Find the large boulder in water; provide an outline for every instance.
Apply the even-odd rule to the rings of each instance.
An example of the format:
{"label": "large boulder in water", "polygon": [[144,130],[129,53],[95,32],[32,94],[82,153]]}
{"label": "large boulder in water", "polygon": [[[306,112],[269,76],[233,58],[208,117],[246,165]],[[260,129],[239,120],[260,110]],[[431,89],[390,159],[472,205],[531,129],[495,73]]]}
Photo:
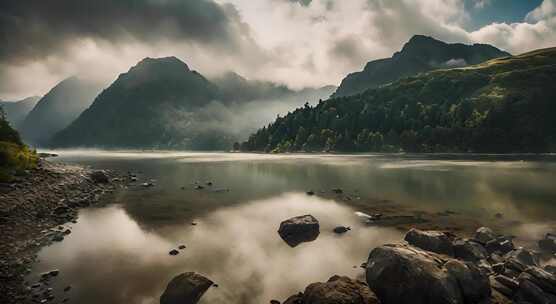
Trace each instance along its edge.
{"label": "large boulder in water", "polygon": [[467,263],[441,255],[403,244],[393,244],[375,248],[370,254],[366,269],[366,278],[370,287],[383,303],[412,304],[453,304],[476,303],[489,299],[491,295],[490,283],[488,277],[484,274],[473,263]]}
{"label": "large boulder in water", "polygon": [[304,293],[300,293],[287,299],[284,304],[378,304],[380,303],[376,296],[364,282],[357,281],[345,276],[339,276],[335,275],[326,282],[324,283],[320,282],[311,284],[305,289]]}
{"label": "large boulder in water", "polygon": [[172,279],[165,290],[160,299],[160,304],[194,304],[198,302],[202,296],[213,284],[211,280],[203,276],[193,272],[188,272],[179,275]]}
{"label": "large boulder in water", "polygon": [[424,231],[416,229],[412,229],[408,231],[404,239],[411,245],[418,247],[425,250],[441,254],[444,254],[452,256],[454,255],[454,251],[452,241],[450,237],[443,232],[435,231]]}
{"label": "large boulder in water", "polygon": [[304,215],[302,216],[294,217],[287,220],[283,221],[280,225],[278,232],[281,237],[286,243],[292,247],[296,246],[303,242],[307,242],[315,240],[318,236],[320,232],[320,228],[319,223],[317,219],[311,215]]}

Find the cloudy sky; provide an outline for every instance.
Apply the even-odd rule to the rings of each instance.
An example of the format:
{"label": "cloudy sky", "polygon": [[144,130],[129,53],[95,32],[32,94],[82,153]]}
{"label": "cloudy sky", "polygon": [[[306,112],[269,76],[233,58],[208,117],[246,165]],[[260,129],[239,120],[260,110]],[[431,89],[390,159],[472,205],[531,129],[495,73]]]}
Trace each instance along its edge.
{"label": "cloudy sky", "polygon": [[538,48],[556,46],[556,0],[117,0],[1,0],[0,5],[0,99],[13,100],[32,95],[43,95],[60,80],[72,75],[94,77],[109,82],[144,57],[177,56],[193,68],[208,76],[232,70],[252,79],[263,79],[284,83],[294,88],[338,84],[347,73],[361,69],[368,60],[392,56],[413,34],[425,34],[448,42],[489,43],[515,54]]}

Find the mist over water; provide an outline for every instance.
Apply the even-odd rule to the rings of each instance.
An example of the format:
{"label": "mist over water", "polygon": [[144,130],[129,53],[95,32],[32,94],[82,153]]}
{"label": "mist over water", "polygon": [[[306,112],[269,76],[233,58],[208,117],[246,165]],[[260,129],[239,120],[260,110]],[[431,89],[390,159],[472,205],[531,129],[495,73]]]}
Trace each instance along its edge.
{"label": "mist over water", "polygon": [[[405,155],[320,155],[296,154],[276,155],[260,154],[82,150],[78,151],[58,151],[61,156],[53,160],[136,173],[139,179],[138,184],[115,194],[111,206],[81,210],[77,224],[69,224],[73,231],[63,242],[44,248],[27,280],[34,281],[42,271],[60,269],[60,274],[52,284],[58,299],[68,296],[75,303],[156,303],[168,282],[179,273],[193,271],[203,274],[220,286],[209,289],[200,303],[267,303],[272,299],[283,300],[288,296],[302,290],[311,282],[324,281],[336,273],[362,279],[363,270],[357,266],[364,262],[372,248],[386,243],[400,241],[406,231],[392,227],[365,226],[357,212],[372,213],[377,207],[403,213],[456,211],[453,220],[438,217],[438,225],[457,225],[474,229],[480,225],[490,225],[501,232],[516,235],[516,244],[532,244],[546,232],[556,227],[556,193],[552,182],[556,176],[556,163],[553,156]],[[279,223],[289,217],[311,213],[320,221],[321,233],[315,241],[290,248],[277,234]],[[331,230],[338,225],[350,226],[353,230],[338,237]],[[169,256],[168,252],[182,244],[188,246],[178,256]],[[144,189],[139,184],[152,178],[156,186]],[[195,191],[195,185],[213,182],[214,186]],[[331,188],[343,188],[345,195],[330,195]],[[73,289],[66,294],[60,290],[70,284]],[[316,196],[305,195],[308,190],[316,191]],[[503,213],[503,218],[496,218],[495,213]]]}

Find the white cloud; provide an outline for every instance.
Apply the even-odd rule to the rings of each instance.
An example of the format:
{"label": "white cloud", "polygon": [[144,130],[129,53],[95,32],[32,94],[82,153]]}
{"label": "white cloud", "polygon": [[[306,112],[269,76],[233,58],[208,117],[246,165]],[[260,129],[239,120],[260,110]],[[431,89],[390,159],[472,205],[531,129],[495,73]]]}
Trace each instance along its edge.
{"label": "white cloud", "polygon": [[[296,1],[282,0],[217,0],[234,19],[232,32],[243,33],[231,52],[224,47],[211,48],[184,40],[168,39],[150,43],[131,39],[125,43],[117,45],[100,40],[83,40],[61,53],[37,61],[11,66],[0,66],[0,73],[11,75],[6,83],[0,84],[0,97],[5,99],[45,93],[54,83],[72,74],[83,72],[107,79],[113,79],[144,57],[175,55],[203,74],[210,75],[226,70],[233,70],[251,79],[261,79],[285,83],[294,88],[338,84],[346,74],[362,69],[367,61],[390,56],[402,46],[413,34],[424,34],[449,42],[488,43],[513,53],[520,53],[534,49],[556,45],[556,0],[546,0],[537,8],[528,14],[523,23],[493,23],[471,32],[463,27],[471,20],[462,0],[314,0],[303,5]],[[490,1],[476,1],[474,5],[485,6]]]}
{"label": "white cloud", "polygon": [[556,14],[556,0],[544,0],[539,7],[538,7],[529,13],[527,15],[525,19],[526,21],[533,22],[537,22],[552,17]]}

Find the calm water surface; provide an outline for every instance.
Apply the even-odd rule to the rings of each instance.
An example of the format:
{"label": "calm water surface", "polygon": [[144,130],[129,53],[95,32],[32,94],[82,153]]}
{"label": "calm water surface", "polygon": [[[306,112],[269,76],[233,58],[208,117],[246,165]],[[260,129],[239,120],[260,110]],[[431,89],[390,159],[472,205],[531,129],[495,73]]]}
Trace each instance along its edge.
{"label": "calm water surface", "polygon": [[[220,285],[206,293],[200,303],[267,303],[272,299],[282,300],[315,281],[324,281],[335,273],[359,278],[364,272],[356,266],[364,261],[373,247],[400,240],[405,232],[393,227],[366,227],[354,212],[373,210],[375,204],[392,208],[432,214],[448,210],[457,212],[467,226],[489,225],[517,236],[517,243],[530,244],[556,226],[556,156],[416,155],[268,155],[221,153],[132,152],[63,151],[55,161],[80,164],[98,168],[137,173],[140,183],[154,179],[155,187],[130,186],[114,195],[114,203],[106,207],[81,210],[77,224],[71,224],[72,232],[63,242],[44,248],[28,280],[33,283],[44,270],[59,269],[61,274],[51,282],[58,300],[67,297],[74,303],[156,303],[169,280],[180,272],[195,271],[205,275]],[[291,248],[282,241],[276,232],[280,222],[286,218],[310,213],[320,220],[321,233],[316,241]],[[351,226],[353,230],[341,237],[330,232],[337,225]],[[177,256],[169,256],[167,252],[181,244],[188,246]],[[213,187],[195,191],[195,183],[213,182]],[[345,196],[329,195],[331,188],[344,188]],[[309,189],[318,193],[314,196],[305,195]],[[67,285],[73,286],[70,292],[61,291]],[[494,217],[501,212],[502,218]]]}

